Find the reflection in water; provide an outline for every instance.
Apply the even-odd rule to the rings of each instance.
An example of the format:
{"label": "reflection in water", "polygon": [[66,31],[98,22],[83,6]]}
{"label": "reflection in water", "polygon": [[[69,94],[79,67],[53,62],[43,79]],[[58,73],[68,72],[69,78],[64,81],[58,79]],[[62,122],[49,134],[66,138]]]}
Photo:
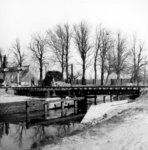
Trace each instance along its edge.
{"label": "reflection in water", "polygon": [[23,133],[24,133],[26,129],[25,130],[25,126],[19,125],[15,125],[13,130],[13,128],[10,128],[10,137],[15,140],[13,141],[18,144],[20,148],[22,148],[23,140]]}
{"label": "reflection in water", "polygon": [[[63,112],[59,111],[49,111],[49,114],[46,114],[46,118],[42,113],[42,115],[34,118],[35,117],[30,117],[29,122],[26,122],[26,118],[24,116],[24,121],[22,122],[23,119],[21,117],[21,122],[18,120],[17,124],[15,119],[12,117],[13,118],[12,123],[10,119],[9,120],[10,123],[3,122],[0,123],[0,150],[2,149],[21,150],[27,150],[31,148],[35,148],[38,146],[43,146],[47,144],[51,144],[51,143],[55,142],[62,137],[78,129],[81,127],[79,123],[81,120],[83,115],[78,118],[64,120],[64,118],[66,118],[66,116],[71,116],[74,118],[74,114],[77,114],[73,107],[72,109],[68,109]],[[59,119],[58,117],[63,120],[59,120],[59,123],[55,120]],[[55,114],[53,116],[53,118],[51,114]],[[52,125],[51,122],[51,117],[52,119]],[[57,123],[54,123],[54,119],[56,122]],[[62,114],[62,118],[61,118],[61,114]],[[14,123],[14,119],[15,121],[15,125]]]}

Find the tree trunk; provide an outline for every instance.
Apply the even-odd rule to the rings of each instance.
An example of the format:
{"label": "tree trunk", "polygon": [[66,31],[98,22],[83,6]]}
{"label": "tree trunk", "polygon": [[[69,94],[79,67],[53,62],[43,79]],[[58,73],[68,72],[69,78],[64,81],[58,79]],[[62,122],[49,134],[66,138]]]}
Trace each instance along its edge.
{"label": "tree trunk", "polygon": [[74,81],[73,74],[73,64],[71,64],[71,85],[73,85],[73,79]]}
{"label": "tree trunk", "polygon": [[120,85],[120,73],[118,71],[117,76],[117,83],[115,84]]}
{"label": "tree trunk", "polygon": [[62,67],[62,80],[64,76],[64,68],[63,63],[61,67]]}
{"label": "tree trunk", "polygon": [[94,83],[96,86],[97,82],[97,69],[96,65],[96,61],[95,59],[94,66]]}
{"label": "tree trunk", "polygon": [[101,85],[103,85],[104,77],[104,60],[102,59],[101,72]]}
{"label": "tree trunk", "polygon": [[139,71],[137,69],[136,76],[137,86],[139,86],[139,80],[138,75]]}
{"label": "tree trunk", "polygon": [[69,52],[68,54],[69,50],[69,34],[67,34],[66,41],[66,79],[68,83],[68,56]]}
{"label": "tree trunk", "polygon": [[66,50],[66,80],[68,83],[68,50]]}
{"label": "tree trunk", "polygon": [[40,80],[42,83],[42,70],[43,72],[42,64],[40,64]]}
{"label": "tree trunk", "polygon": [[85,61],[83,61],[82,70],[83,71],[82,76],[82,85],[83,85],[87,84],[85,82]]}
{"label": "tree trunk", "polygon": [[65,66],[64,61],[64,47],[62,47],[62,65],[61,63],[62,71],[62,79],[64,76],[64,64]]}
{"label": "tree trunk", "polygon": [[120,80],[120,73],[117,73],[117,80]]}

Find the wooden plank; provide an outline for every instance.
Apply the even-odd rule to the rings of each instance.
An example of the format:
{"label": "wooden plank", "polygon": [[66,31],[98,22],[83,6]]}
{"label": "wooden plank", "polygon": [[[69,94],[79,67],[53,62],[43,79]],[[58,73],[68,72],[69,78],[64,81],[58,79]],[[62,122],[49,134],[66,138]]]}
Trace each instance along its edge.
{"label": "wooden plank", "polygon": [[66,102],[67,101],[71,101],[84,99],[84,97],[75,97],[77,98],[72,98],[64,99],[52,100],[50,102],[50,100],[47,102],[51,103],[64,101]]}

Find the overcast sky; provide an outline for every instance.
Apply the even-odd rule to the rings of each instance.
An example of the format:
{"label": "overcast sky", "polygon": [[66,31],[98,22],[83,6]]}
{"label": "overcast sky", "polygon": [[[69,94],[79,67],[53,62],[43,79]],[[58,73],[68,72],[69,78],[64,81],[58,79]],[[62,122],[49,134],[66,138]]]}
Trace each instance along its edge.
{"label": "overcast sky", "polygon": [[7,50],[15,40],[16,38],[20,38],[22,44],[25,46],[29,43],[30,35],[36,32],[45,32],[47,29],[52,28],[59,23],[70,23],[68,24],[78,23],[82,20],[87,21],[93,27],[101,23],[105,26],[112,30],[116,30],[120,29],[126,34],[132,35],[135,31],[139,37],[148,42],[148,0],[0,0],[0,47]]}

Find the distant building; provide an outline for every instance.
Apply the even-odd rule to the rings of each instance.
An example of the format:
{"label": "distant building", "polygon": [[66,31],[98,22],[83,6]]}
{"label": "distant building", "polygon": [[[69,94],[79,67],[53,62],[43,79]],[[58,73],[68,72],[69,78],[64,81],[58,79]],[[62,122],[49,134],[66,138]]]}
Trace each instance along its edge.
{"label": "distant building", "polygon": [[0,68],[0,79],[3,79],[5,83],[3,84],[12,86],[15,85],[13,86],[19,85],[26,86],[37,85],[38,83],[38,78],[36,74],[29,66],[25,66],[21,67],[15,66],[17,67],[10,67],[4,68]]}

